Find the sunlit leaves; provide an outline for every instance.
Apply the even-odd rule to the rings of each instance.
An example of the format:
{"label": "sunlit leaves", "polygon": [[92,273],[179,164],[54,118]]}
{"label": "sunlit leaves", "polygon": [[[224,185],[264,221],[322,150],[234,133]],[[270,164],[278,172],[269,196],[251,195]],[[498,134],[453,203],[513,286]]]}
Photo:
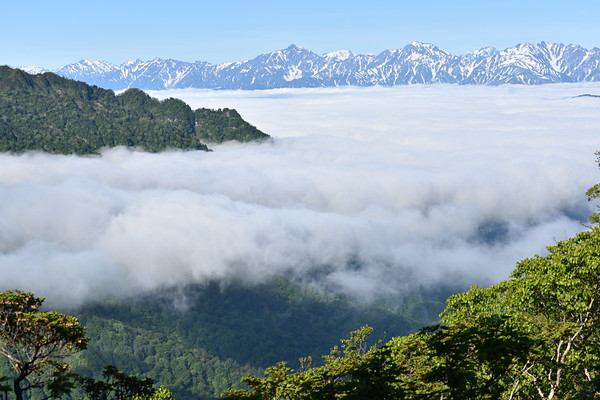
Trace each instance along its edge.
{"label": "sunlit leaves", "polygon": [[[586,192],[587,198],[588,196],[588,201],[596,200],[600,198],[600,183],[589,188]],[[600,224],[600,206],[598,206],[597,211],[590,216],[589,219],[592,224]],[[600,151],[596,152],[598,166],[600,166]]]}
{"label": "sunlit leaves", "polygon": [[543,399],[564,398],[574,395],[598,377],[599,342],[600,282],[600,227],[548,247],[548,255],[529,258],[519,262],[508,280],[487,289],[473,288],[468,292],[452,296],[448,301],[448,307],[442,316],[445,323],[454,324],[467,318],[487,318],[493,315],[503,318],[515,333],[524,336],[522,340],[527,340],[533,345],[525,352],[526,358],[515,359],[512,371],[515,390],[519,393]]}

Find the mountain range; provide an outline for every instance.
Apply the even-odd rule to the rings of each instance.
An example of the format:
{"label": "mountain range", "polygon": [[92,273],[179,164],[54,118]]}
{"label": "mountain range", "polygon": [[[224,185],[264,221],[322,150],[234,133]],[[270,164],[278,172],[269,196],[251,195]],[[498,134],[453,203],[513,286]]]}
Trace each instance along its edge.
{"label": "mountain range", "polygon": [[[319,55],[307,49],[294,45],[244,61],[215,64],[202,61],[188,62],[159,58],[149,61],[134,60],[117,65],[102,61],[83,60],[52,71],[64,77],[82,81],[105,88],[119,90],[135,87],[146,90],[156,90],[180,88],[239,89],[244,90],[301,87],[367,86],[381,85],[385,86],[440,83],[497,85],[506,84],[538,84],[568,82],[600,82],[600,48],[588,50],[578,45],[555,44],[542,42],[538,44],[520,44],[501,51],[489,46],[476,51],[457,56],[443,50],[432,44],[413,42],[401,49],[384,51],[378,54],[358,54],[345,50]],[[27,72],[37,73],[50,71],[37,67],[19,67]]]}

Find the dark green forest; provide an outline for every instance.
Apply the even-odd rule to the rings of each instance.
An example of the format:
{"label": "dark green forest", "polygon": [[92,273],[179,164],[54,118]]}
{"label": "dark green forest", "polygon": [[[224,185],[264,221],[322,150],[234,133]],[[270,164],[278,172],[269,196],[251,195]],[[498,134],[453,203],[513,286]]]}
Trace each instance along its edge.
{"label": "dark green forest", "polygon": [[170,98],[162,101],[152,98],[139,89],[130,89],[117,96],[113,91],[64,78],[51,73],[33,75],[4,66],[0,66],[0,151],[16,153],[35,150],[64,154],[93,154],[106,147],[124,146],[155,152],[170,149],[197,150],[208,150],[206,143],[216,143],[232,140],[244,142],[269,138],[266,134],[244,121],[236,111],[231,109],[216,110],[204,109],[193,110],[181,100]]}
{"label": "dark green forest", "polygon": [[437,321],[437,315],[443,308],[443,300],[451,291],[447,288],[434,291],[424,289],[400,300],[362,305],[351,299],[341,297],[280,278],[276,282],[250,287],[240,284],[233,284],[223,287],[216,283],[165,290],[127,299],[110,300],[87,305],[75,314],[88,329],[91,340],[87,350],[79,355],[75,370],[85,375],[94,375],[105,365],[115,365],[130,373],[146,375],[167,386],[177,399],[216,398],[227,388],[240,387],[241,377],[250,373],[256,374],[267,366],[283,360],[296,361],[301,357],[311,355],[318,358],[348,332],[365,323],[375,327],[383,339],[412,332],[423,326]]}

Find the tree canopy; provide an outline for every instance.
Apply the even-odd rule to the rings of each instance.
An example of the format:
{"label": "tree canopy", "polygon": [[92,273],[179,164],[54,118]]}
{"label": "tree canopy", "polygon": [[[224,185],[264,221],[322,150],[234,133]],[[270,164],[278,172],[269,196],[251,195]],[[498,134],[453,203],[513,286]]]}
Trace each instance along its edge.
{"label": "tree canopy", "polygon": [[[544,400],[600,396],[600,390],[597,386],[600,370],[600,226],[584,232],[573,238],[559,242],[548,248],[549,255],[529,258],[519,262],[509,279],[489,288],[473,288],[467,292],[455,295],[448,299],[448,306],[442,317],[442,321],[449,325],[470,320],[483,326],[491,320],[500,318],[503,325],[520,337],[522,343],[527,343],[527,348],[512,352],[514,359],[505,371],[502,381],[514,395],[518,394],[527,398],[538,398]],[[503,345],[499,350],[507,351]]]}
{"label": "tree canopy", "polygon": [[[0,389],[8,399],[8,393],[12,392],[17,400],[28,398],[42,399],[59,398],[75,393],[91,400],[174,400],[171,392],[163,386],[156,390],[152,379],[127,375],[112,365],[104,366],[101,380],[73,373],[69,362],[72,355],[86,349],[89,340],[85,335],[86,331],[76,317],[52,311],[41,312],[40,308],[46,299],[35,297],[32,293],[15,290],[0,293],[0,354],[6,357],[13,371],[12,376],[0,377]],[[33,389],[39,389],[39,393],[34,396],[25,396]],[[12,381],[11,385],[5,384],[6,381]]]}
{"label": "tree canopy", "polygon": [[23,399],[24,392],[34,388],[41,388],[47,385],[51,388],[58,389],[57,384],[61,382],[65,384],[64,376],[71,367],[64,360],[75,352],[85,349],[88,341],[85,335],[85,328],[79,324],[77,318],[52,311],[46,312],[39,311],[44,299],[35,297],[32,293],[17,291],[0,292],[0,353],[6,357],[15,372],[12,388],[17,400]]}
{"label": "tree canopy", "polygon": [[[596,200],[600,198],[600,182],[588,189],[586,193],[588,197],[588,201]],[[591,223],[596,225],[600,224],[600,205],[599,205],[596,212],[591,215],[589,219]],[[595,153],[598,159],[596,159],[599,166],[600,166],[600,150]]]}

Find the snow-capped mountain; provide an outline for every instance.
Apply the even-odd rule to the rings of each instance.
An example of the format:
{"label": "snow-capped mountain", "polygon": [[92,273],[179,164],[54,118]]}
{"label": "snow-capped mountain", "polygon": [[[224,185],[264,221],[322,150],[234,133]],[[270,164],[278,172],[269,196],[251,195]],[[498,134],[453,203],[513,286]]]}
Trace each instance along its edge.
{"label": "snow-capped mountain", "polygon": [[[145,89],[197,88],[228,89],[262,89],[292,87],[323,87],[353,85],[359,86],[443,83],[499,85],[504,84],[539,84],[559,82],[600,82],[600,49],[587,50],[577,45],[551,44],[543,42],[536,44],[522,44],[500,51],[492,47],[486,47],[457,57],[431,44],[413,42],[401,49],[384,51],[379,54],[355,54],[347,49],[320,55],[299,46],[292,45],[285,49],[260,55],[250,60],[218,64],[197,61],[192,63],[169,59],[139,60],[125,62],[119,66],[105,62],[84,60],[53,71],[65,77],[116,90],[134,87]],[[27,67],[29,71],[42,72],[41,68]]]}

